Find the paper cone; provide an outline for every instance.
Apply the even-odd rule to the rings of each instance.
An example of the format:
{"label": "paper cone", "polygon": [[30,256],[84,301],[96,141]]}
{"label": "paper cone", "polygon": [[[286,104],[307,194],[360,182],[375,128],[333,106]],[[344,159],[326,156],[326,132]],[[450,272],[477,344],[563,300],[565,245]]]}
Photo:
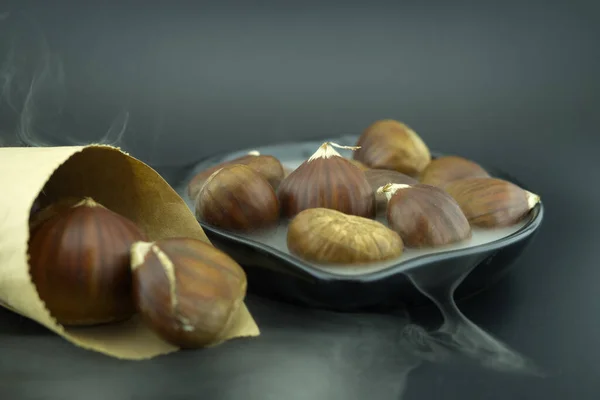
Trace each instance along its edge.
{"label": "paper cone", "polygon": [[[116,148],[102,145],[38,148],[0,148],[0,186],[2,190],[0,197],[0,304],[43,325],[80,347],[122,359],[141,360],[179,350],[159,338],[136,317],[124,323],[96,327],[68,328],[59,325],[50,314],[41,300],[30,278],[28,262],[29,218],[32,205],[43,188],[44,198],[54,201],[70,196],[79,197],[90,197],[106,207],[132,220],[145,232],[150,240],[181,236],[189,237],[209,242],[188,206],[160,175],[147,165]],[[240,310],[237,320],[224,340],[259,335],[259,329],[245,305]]]}

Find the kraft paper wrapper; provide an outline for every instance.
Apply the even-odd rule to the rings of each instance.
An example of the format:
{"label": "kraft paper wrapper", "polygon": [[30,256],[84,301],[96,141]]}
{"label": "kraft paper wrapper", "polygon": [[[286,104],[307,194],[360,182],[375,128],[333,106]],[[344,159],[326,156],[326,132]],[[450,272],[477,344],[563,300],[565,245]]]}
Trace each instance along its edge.
{"label": "kraft paper wrapper", "polygon": [[[0,148],[0,242],[0,304],[20,314],[36,321],[78,346],[122,359],[139,360],[173,352],[179,349],[162,340],[143,324],[138,316],[124,323],[97,327],[75,328],[66,328],[58,324],[49,313],[40,299],[30,278],[28,263],[29,215],[33,203],[42,189],[46,197],[52,201],[69,196],[89,196],[106,207],[131,219],[153,240],[170,237],[184,236],[209,241],[191,211],[180,196],[174,191],[160,175],[147,165],[116,148],[102,145],[38,148]],[[244,303],[231,329],[218,343],[237,337],[259,336],[259,329]]]}

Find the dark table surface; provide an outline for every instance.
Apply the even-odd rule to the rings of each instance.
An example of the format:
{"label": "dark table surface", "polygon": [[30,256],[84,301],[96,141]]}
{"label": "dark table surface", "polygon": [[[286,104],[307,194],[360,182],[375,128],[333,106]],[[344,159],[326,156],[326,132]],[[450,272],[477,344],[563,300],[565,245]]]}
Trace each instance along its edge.
{"label": "dark table surface", "polygon": [[[506,278],[485,292],[460,303],[461,310],[479,326],[536,363],[546,372],[544,377],[494,371],[472,362],[421,360],[405,346],[401,332],[408,318],[401,315],[340,315],[295,308],[249,295],[248,304],[263,332],[254,340],[237,340],[209,350],[180,353],[143,362],[120,361],[77,348],[30,321],[5,310],[0,310],[0,399],[80,400],[109,399],[312,399],[597,399],[600,395],[600,256],[600,200],[598,138],[600,96],[597,9],[594,2],[573,1],[557,3],[503,2],[503,7],[439,2],[412,6],[363,4],[339,8],[310,6],[282,7],[211,9],[180,5],[162,8],[103,5],[79,7],[76,2],[57,1],[44,8],[41,2],[20,2],[9,14],[0,12],[0,23],[31,16],[11,26],[15,43],[26,42],[2,68],[4,102],[0,114],[0,139],[11,145],[15,129],[24,138],[46,138],[50,145],[95,140],[106,130],[134,155],[154,165],[174,183],[184,175],[179,166],[212,153],[282,141],[299,140],[358,132],[375,119],[389,117],[409,121],[434,150],[457,153],[507,170],[543,197],[547,216],[538,235]],[[412,318],[435,321],[435,308],[409,311]],[[34,52],[50,69],[22,68]],[[45,84],[33,91],[35,103],[27,95],[32,75]]]}

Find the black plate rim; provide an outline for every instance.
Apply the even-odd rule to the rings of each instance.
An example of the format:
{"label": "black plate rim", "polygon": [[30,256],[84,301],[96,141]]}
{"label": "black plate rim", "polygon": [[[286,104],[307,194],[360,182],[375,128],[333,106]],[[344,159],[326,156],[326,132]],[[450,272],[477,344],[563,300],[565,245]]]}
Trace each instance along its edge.
{"label": "black plate rim", "polygon": [[[541,200],[531,211],[528,217],[529,221],[522,228],[510,235],[495,241],[465,248],[424,255],[407,260],[378,271],[367,272],[363,274],[349,275],[336,274],[316,267],[298,258],[251,239],[240,237],[233,233],[220,229],[199,221],[200,225],[208,234],[216,237],[264,254],[266,256],[275,257],[293,267],[296,271],[286,271],[295,274],[300,273],[304,279],[324,281],[343,281],[368,282],[384,279],[400,273],[405,273],[432,263],[442,262],[446,260],[493,252],[525,239],[536,232],[543,220],[544,214],[544,206]],[[239,151],[221,153],[208,157],[195,165],[206,164],[213,162],[218,163],[232,154],[241,152]],[[507,173],[495,168],[482,164],[483,167],[494,175],[502,175],[512,182],[526,189],[524,185]],[[318,140],[307,140],[299,142],[279,143],[276,146],[292,146]],[[443,153],[431,151],[433,158],[440,157]],[[280,272],[286,272],[284,267]]]}

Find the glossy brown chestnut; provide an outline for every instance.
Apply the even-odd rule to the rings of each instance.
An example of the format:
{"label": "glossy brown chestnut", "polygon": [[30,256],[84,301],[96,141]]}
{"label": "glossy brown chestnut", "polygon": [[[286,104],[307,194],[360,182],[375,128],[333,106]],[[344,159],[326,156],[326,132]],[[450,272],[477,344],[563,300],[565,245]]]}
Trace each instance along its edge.
{"label": "glossy brown chestnut", "polygon": [[466,178],[481,177],[490,177],[487,171],[478,164],[462,157],[456,156],[445,156],[432,160],[422,172],[419,179],[421,183],[436,186],[442,187],[446,184],[453,181]]}
{"label": "glossy brown chestnut", "polygon": [[287,238],[287,246],[291,253],[307,261],[324,264],[348,264],[367,263],[387,260],[401,256],[403,249],[403,242],[399,235],[381,223],[370,219],[345,214],[334,210],[322,208],[311,208],[303,211],[296,215],[289,224]]}
{"label": "glossy brown chestnut", "polygon": [[522,221],[540,201],[539,196],[523,189],[512,183],[504,180],[493,178],[467,178],[448,183],[444,188],[458,203],[467,217],[471,225],[484,228],[507,227]]}
{"label": "glossy brown chestnut", "polygon": [[337,210],[350,215],[355,215],[369,218],[375,216],[375,197],[363,171],[339,154],[333,147],[350,148],[326,142],[307,160],[282,181],[278,190],[278,195],[283,217],[291,217],[306,209],[315,208],[327,208]]}
{"label": "glossy brown chestnut", "polygon": [[443,246],[463,241],[471,237],[471,229],[467,219],[454,199],[447,193],[441,189],[433,186],[421,184],[410,185],[396,184],[389,184],[380,188],[380,192],[385,193],[388,197],[389,202],[387,210],[387,218],[389,227],[399,234],[407,247],[418,248],[426,248]]}
{"label": "glossy brown chestnut", "polygon": [[376,196],[377,215],[385,215],[387,209],[388,201],[387,196],[383,193],[379,193],[377,192],[379,188],[389,183],[402,184],[415,184],[419,182],[417,180],[409,176],[393,170],[375,169],[370,169],[365,171],[365,175],[370,184],[372,189]]}
{"label": "glossy brown chestnut", "polygon": [[190,199],[194,200],[208,177],[218,170],[226,166],[237,164],[245,165],[253,169],[263,176],[276,191],[285,174],[284,167],[278,159],[270,155],[260,155],[260,152],[253,151],[246,155],[217,165],[200,172],[188,183],[188,195]]}
{"label": "glossy brown chestnut", "polygon": [[132,221],[90,200],[86,199],[74,206],[67,209],[62,209],[34,227],[29,243],[30,265],[30,275],[40,297],[53,317],[62,325],[92,325],[120,321],[128,318],[135,312],[131,294],[130,247],[132,243],[145,239],[144,235]]}
{"label": "glossy brown chestnut", "polygon": [[167,342],[183,348],[195,348],[210,345],[220,341],[234,322],[236,315],[245,296],[247,284],[245,273],[239,265],[225,253],[202,241],[186,238],[169,238],[150,243],[146,242],[135,243],[131,248],[133,279],[133,298],[142,318],[148,326]]}
{"label": "glossy brown chestnut", "polygon": [[215,172],[208,178],[196,199],[196,215],[199,220],[220,228],[232,231],[246,232],[254,230],[258,230],[272,226],[279,220],[279,205],[277,196],[273,188],[260,174],[249,166],[235,164],[226,166]]}
{"label": "glossy brown chestnut", "polygon": [[361,135],[356,145],[360,147],[354,154],[354,159],[360,161],[371,168],[394,170],[415,177],[428,165],[431,160],[430,151],[419,135],[406,125],[394,120],[387,119],[378,121],[369,126]]}

